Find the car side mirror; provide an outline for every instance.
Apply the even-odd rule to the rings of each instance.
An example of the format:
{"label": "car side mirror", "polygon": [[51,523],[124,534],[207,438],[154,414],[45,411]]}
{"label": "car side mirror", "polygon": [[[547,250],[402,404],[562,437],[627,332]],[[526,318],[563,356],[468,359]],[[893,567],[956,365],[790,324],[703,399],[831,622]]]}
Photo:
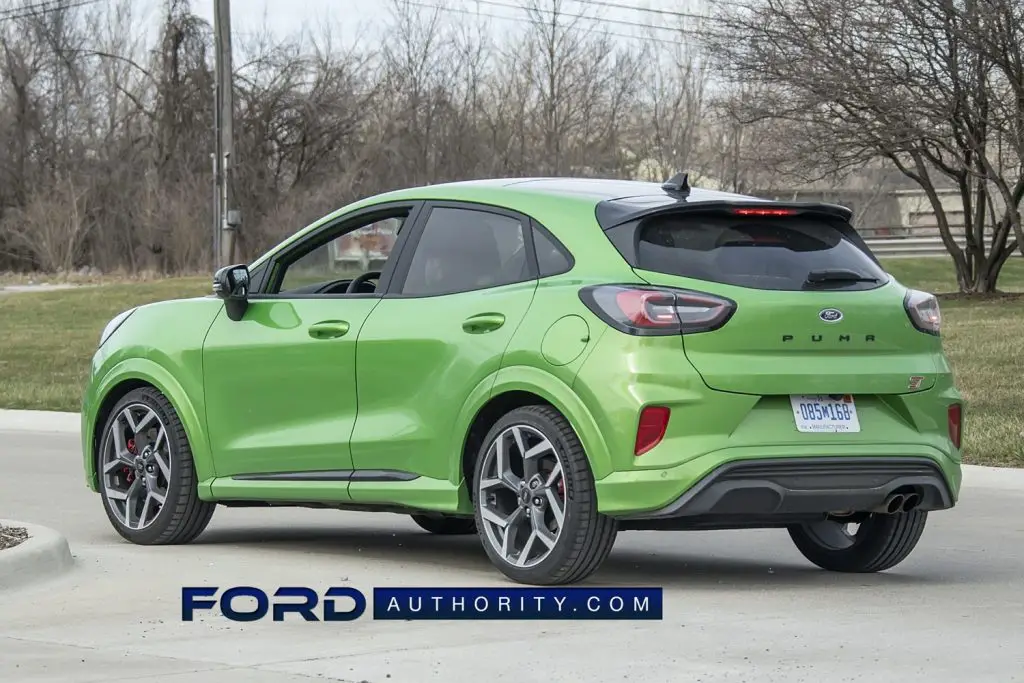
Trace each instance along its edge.
{"label": "car side mirror", "polygon": [[216,296],[224,300],[227,313],[230,319],[236,321],[241,320],[248,306],[248,294],[250,282],[248,267],[244,264],[237,264],[220,268],[215,274],[213,280],[213,290]]}

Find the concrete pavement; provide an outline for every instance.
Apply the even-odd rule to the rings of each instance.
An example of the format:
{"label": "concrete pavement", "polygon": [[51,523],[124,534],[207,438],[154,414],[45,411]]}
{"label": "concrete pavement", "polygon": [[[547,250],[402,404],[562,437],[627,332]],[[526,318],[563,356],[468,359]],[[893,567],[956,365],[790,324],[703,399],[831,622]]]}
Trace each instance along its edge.
{"label": "concrete pavement", "polygon": [[321,680],[403,683],[491,681],[641,682],[894,681],[998,683],[1024,679],[1024,489],[1019,472],[969,469],[961,503],[952,511],[933,514],[916,553],[889,573],[864,576],[833,575],[815,569],[796,552],[784,531],[623,533],[610,559],[590,583],[597,585],[664,585],[666,618],[661,622],[376,622],[366,617],[352,623],[259,622],[237,625],[211,613],[191,623],[180,622],[181,585],[253,585],[272,590],[280,585],[351,585],[368,593],[374,585],[505,586],[474,538],[437,538],[422,532],[402,515],[303,510],[218,509],[207,532],[190,546],[149,548],[129,546],[108,526],[99,498],[84,487],[74,420],[67,416],[64,430],[24,422],[15,430],[0,414],[0,516],[47,525],[66,534],[76,557],[75,568],[64,576],[0,595],[0,682],[9,683],[120,681],[258,683]]}

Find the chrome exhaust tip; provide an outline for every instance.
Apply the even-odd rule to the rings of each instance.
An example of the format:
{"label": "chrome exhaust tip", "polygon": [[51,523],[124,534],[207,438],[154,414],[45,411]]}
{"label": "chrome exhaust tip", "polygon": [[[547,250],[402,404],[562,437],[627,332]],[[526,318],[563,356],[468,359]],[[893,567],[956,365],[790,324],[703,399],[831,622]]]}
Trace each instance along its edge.
{"label": "chrome exhaust tip", "polygon": [[892,494],[880,505],[872,509],[871,512],[886,514],[894,514],[901,511],[905,502],[906,497],[902,494]]}
{"label": "chrome exhaust tip", "polygon": [[916,493],[911,493],[906,496],[902,504],[901,509],[904,512],[909,512],[916,508],[921,502],[921,496]]}

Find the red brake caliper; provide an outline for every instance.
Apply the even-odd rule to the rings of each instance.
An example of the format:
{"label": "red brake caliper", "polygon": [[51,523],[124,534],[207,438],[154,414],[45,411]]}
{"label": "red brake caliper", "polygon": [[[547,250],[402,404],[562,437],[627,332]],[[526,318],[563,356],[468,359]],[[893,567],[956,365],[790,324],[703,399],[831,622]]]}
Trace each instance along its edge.
{"label": "red brake caliper", "polygon": [[[130,483],[135,479],[135,470],[129,467],[124,467],[123,472],[125,473],[127,482]],[[127,441],[126,446],[129,452],[134,456],[136,452],[136,446],[134,438],[132,438]]]}

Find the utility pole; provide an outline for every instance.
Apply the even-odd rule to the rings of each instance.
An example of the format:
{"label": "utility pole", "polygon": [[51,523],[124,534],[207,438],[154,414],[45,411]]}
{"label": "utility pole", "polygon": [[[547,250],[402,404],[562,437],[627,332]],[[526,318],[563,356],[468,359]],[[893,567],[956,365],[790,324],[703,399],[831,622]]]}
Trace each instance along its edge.
{"label": "utility pole", "polygon": [[233,81],[230,14],[230,0],[214,0],[214,22],[216,62],[215,126],[216,131],[215,180],[217,187],[216,201],[215,256],[217,267],[234,264],[236,232],[241,222],[241,214],[234,206],[235,201],[234,192],[233,105]]}

